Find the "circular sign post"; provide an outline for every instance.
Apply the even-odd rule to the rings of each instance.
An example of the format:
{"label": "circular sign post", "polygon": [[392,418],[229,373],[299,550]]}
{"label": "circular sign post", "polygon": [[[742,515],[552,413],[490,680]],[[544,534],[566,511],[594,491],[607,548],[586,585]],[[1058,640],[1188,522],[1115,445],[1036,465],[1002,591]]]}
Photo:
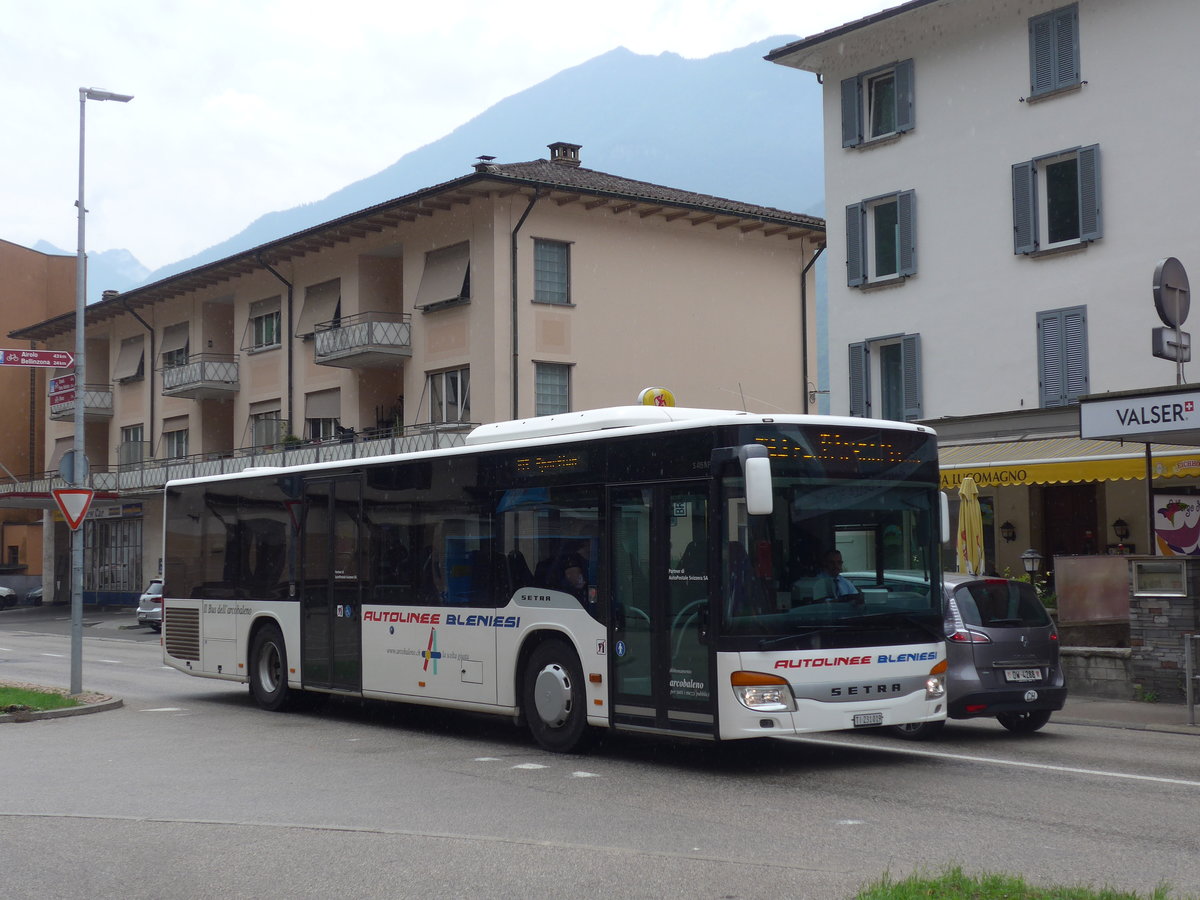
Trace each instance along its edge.
{"label": "circular sign post", "polygon": [[1153,277],[1152,292],[1157,313],[1166,326],[1175,329],[1175,341],[1177,376],[1177,384],[1183,384],[1183,354],[1181,350],[1183,343],[1182,324],[1186,319],[1190,310],[1190,290],[1187,274],[1182,263],[1176,257],[1168,257],[1158,262]]}

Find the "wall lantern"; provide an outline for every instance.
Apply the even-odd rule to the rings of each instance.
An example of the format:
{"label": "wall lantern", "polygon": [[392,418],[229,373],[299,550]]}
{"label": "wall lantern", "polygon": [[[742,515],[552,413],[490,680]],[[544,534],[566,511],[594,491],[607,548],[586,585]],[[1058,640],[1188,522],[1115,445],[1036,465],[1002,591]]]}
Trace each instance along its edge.
{"label": "wall lantern", "polygon": [[1130,536],[1130,529],[1128,523],[1119,518],[1112,523],[1112,527],[1115,534],[1119,541],[1124,541]]}
{"label": "wall lantern", "polygon": [[1011,542],[1015,540],[1015,528],[1011,522],[1007,520],[999,526],[999,529],[1002,537],[1005,542]]}

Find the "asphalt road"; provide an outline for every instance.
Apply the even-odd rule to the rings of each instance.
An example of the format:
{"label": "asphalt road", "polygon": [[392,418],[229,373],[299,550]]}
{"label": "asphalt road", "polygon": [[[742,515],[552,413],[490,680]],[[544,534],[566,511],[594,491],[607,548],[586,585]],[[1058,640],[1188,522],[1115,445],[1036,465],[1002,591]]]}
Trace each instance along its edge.
{"label": "asphalt road", "polygon": [[[112,617],[89,624],[84,641],[84,687],[123,697],[123,709],[79,717],[0,726],[2,895],[9,898],[463,897],[748,898],[846,898],[886,872],[899,878],[916,868],[1020,873],[1036,884],[1085,883],[1148,893],[1163,881],[1181,893],[1200,893],[1200,772],[1195,736],[1052,724],[1032,737],[1013,736],[992,722],[954,723],[937,743],[916,745],[868,732],[723,747],[613,736],[587,757],[546,754],[506,720],[401,706],[332,703],[317,713],[269,714],[254,708],[244,687],[186,676],[161,666],[156,635]],[[0,677],[64,686],[69,680],[69,638],[55,627],[49,615],[0,613]]]}

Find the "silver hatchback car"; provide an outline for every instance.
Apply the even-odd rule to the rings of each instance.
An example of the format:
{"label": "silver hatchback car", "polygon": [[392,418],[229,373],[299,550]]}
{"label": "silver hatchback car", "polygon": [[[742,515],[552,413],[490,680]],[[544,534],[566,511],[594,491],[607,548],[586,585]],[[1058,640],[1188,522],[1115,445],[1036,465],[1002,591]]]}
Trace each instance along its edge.
{"label": "silver hatchback car", "polygon": [[[948,718],[957,719],[992,717],[1013,733],[1032,733],[1047,724],[1053,712],[1063,708],[1067,695],[1056,626],[1030,584],[1004,578],[944,573],[944,624],[948,667],[947,678]],[[893,726],[893,732],[912,741],[934,737],[944,727],[942,721]],[[863,572],[846,576],[861,587],[911,591],[912,585],[896,575],[897,583],[880,585]]]}
{"label": "silver hatchback car", "polygon": [[161,631],[162,625],[162,605],[163,585],[161,579],[153,579],[140,597],[136,613],[138,624],[148,626],[157,631]]}

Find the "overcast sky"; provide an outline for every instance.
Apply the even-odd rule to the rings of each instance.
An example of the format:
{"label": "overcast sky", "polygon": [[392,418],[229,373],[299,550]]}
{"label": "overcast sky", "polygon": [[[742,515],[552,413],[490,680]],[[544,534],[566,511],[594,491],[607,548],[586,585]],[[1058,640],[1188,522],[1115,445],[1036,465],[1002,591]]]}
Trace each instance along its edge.
{"label": "overcast sky", "polygon": [[620,45],[641,54],[672,52],[695,59],[778,35],[810,35],[893,5],[897,0],[436,0],[0,0],[0,238],[28,246],[42,238],[71,253],[76,249],[80,87],[94,87],[136,96],[130,104],[88,101],[86,113],[87,247],[90,252],[125,247],[150,269],[182,259],[238,232],[261,214],[310,202],[384,168],[406,153],[439,138],[502,99]]}

